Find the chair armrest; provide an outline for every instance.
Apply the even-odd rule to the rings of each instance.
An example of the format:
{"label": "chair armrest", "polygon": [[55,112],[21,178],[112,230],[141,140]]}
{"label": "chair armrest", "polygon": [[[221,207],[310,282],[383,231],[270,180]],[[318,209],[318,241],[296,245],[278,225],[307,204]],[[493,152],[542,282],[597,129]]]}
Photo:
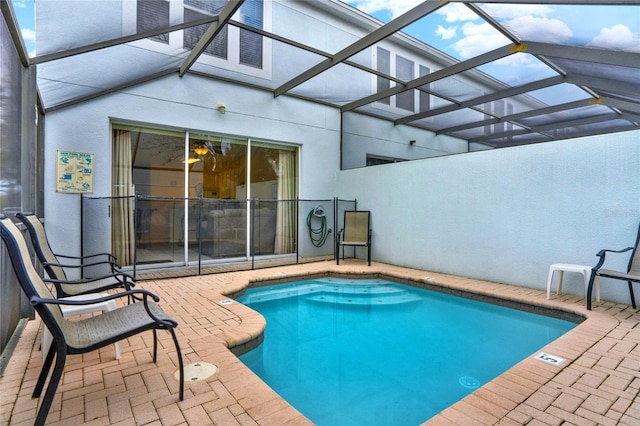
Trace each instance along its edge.
{"label": "chair armrest", "polygon": [[126,287],[135,287],[135,279],[130,275],[126,273],[122,272],[116,272],[118,273],[103,275],[103,276],[87,278],[75,280],[63,280],[48,278],[42,280],[45,282],[56,284],[84,284],[97,281],[108,278],[114,278],[118,281],[122,283]]}
{"label": "chair armrest", "polygon": [[[98,261],[100,263],[105,263],[109,262],[119,269],[122,267],[116,262],[117,258],[111,254],[106,252],[104,253],[98,253],[89,255],[81,256],[74,256],[56,253],[54,253],[56,257],[61,257],[67,259],[71,259],[80,260],[96,258],[101,256],[105,256],[108,260]],[[81,265],[84,266],[89,266],[87,265]]]}
{"label": "chair armrest", "polygon": [[606,255],[607,252],[612,253],[623,253],[633,249],[633,247],[627,247],[627,248],[619,250],[606,249],[600,250],[596,255],[600,258],[596,266],[592,268],[593,272],[597,272],[603,265],[605,261]]}
{"label": "chair armrest", "polygon": [[70,305],[88,305],[116,299],[124,297],[130,297],[136,300],[141,300],[149,317],[153,319],[156,322],[166,327],[175,327],[178,325],[176,321],[168,319],[163,319],[159,318],[152,313],[148,304],[148,299],[150,298],[157,303],[160,299],[157,295],[147,290],[139,289],[141,290],[129,290],[93,299],[81,300],[50,299],[33,296],[30,299],[30,305],[35,306],[41,304]]}
{"label": "chair armrest", "polygon": [[141,290],[129,290],[90,299],[76,300],[64,298],[54,299],[42,298],[38,296],[31,296],[30,301],[31,305],[35,306],[39,304],[73,305],[89,305],[102,302],[135,295],[140,294],[144,295],[146,297],[152,297],[155,302],[159,301],[159,297],[147,290],[139,289]]}
{"label": "chair armrest", "polygon": [[63,264],[48,262],[44,262],[43,265],[47,265],[60,267],[67,268],[86,268],[94,266],[99,266],[109,264],[111,271],[120,270],[120,265],[110,261],[100,261],[102,262],[97,262],[85,264],[80,264],[76,265],[72,264]]}

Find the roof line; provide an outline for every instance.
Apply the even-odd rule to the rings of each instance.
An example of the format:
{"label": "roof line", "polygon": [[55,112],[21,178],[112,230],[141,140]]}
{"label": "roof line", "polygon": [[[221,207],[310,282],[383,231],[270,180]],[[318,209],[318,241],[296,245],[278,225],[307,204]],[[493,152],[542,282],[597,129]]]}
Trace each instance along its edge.
{"label": "roof line", "polygon": [[354,43],[341,50],[331,57],[308,69],[279,87],[273,92],[276,97],[292,89],[354,55],[387,37],[445,5],[448,0],[442,1],[424,1],[412,9],[397,18],[368,34]]}
{"label": "roof line", "polygon": [[[219,81],[230,83],[232,84],[272,93],[272,90],[266,87],[251,83],[236,80],[229,78],[208,74],[200,71],[194,70],[189,70],[188,74]],[[335,104],[325,101],[301,95],[286,93],[285,96],[307,101],[314,103],[323,105],[328,107],[337,108]]]}
{"label": "roof line", "polygon": [[103,90],[99,91],[99,92],[72,99],[72,100],[54,105],[45,109],[45,113],[54,111],[74,105],[97,98],[101,96],[119,91],[123,89],[147,82],[176,72],[179,70],[176,68],[166,70],[147,76]]}

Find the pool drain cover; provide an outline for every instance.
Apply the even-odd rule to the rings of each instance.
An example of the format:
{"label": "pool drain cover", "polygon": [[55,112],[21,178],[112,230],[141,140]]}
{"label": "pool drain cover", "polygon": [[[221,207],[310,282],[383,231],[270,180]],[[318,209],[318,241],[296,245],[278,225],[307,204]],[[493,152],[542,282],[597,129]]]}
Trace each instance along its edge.
{"label": "pool drain cover", "polygon": [[459,378],[459,383],[464,387],[470,389],[474,389],[479,387],[480,383],[476,378],[469,376],[463,376]]}
{"label": "pool drain cover", "polygon": [[[204,362],[197,362],[184,366],[184,378],[185,382],[194,382],[204,380],[210,377],[216,373],[219,368],[215,365]],[[179,380],[179,369],[174,375],[175,380]]]}

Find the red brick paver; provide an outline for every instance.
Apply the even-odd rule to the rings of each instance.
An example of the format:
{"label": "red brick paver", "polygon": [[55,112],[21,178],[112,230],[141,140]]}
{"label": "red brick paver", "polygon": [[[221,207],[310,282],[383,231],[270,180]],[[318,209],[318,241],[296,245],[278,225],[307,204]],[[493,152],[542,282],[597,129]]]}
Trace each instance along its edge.
{"label": "red brick paver", "polygon": [[[544,291],[476,280],[375,263],[370,267],[360,260],[348,260],[339,266],[326,262],[206,275],[145,281],[138,285],[155,293],[161,298],[160,305],[180,324],[177,331],[186,365],[200,360],[218,366],[218,372],[208,379],[186,383],[184,401],[178,401],[178,382],[173,378],[178,364],[170,334],[160,332],[157,365],[151,360],[152,338],[150,332],[121,341],[121,359],[115,360],[113,345],[85,355],[69,357],[47,423],[67,426],[75,424],[202,425],[311,425],[310,421],[283,400],[239,361],[235,355],[259,344],[266,323],[261,316],[239,303],[220,304],[245,289],[250,282],[278,282],[329,274],[357,274],[380,275],[421,286],[434,286],[498,298],[527,305],[542,306],[582,315],[587,319],[574,329],[540,350],[566,359],[559,367],[530,357],[431,419],[428,424],[441,425],[553,425],[640,424],[640,312],[627,306],[608,302],[594,302],[594,311],[585,311],[583,298],[564,294],[547,299]],[[39,401],[30,397],[43,361],[39,348],[41,322],[35,319],[28,322],[0,381],[0,425],[33,424]]]}

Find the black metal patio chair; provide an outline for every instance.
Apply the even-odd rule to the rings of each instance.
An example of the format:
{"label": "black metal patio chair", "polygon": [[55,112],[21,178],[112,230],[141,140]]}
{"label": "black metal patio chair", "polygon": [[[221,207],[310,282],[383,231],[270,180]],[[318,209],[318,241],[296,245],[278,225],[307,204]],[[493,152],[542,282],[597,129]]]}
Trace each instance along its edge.
{"label": "black metal patio chair", "polygon": [[345,211],[343,228],[338,233],[336,241],[336,263],[339,264],[340,252],[340,247],[342,247],[343,257],[344,260],[344,246],[354,246],[367,247],[368,265],[371,266],[371,240],[372,230],[370,227],[370,211]]}
{"label": "black metal patio chair", "polygon": [[[592,305],[591,300],[594,281],[599,277],[603,277],[625,281],[627,282],[630,295],[632,306],[635,310],[636,306],[633,287],[633,283],[640,283],[640,250],[638,250],[638,245],[640,241],[640,225],[638,231],[636,238],[635,245],[621,250],[615,250],[605,249],[598,252],[597,255],[600,258],[597,264],[592,270],[588,286],[587,297],[587,310],[591,310]],[[601,269],[605,262],[606,253],[623,253],[631,250],[628,266],[626,272],[617,271],[608,269]]]}
{"label": "black metal patio chair", "polygon": [[[184,370],[182,356],[175,330],[178,324],[173,320],[155,303],[160,300],[157,296],[147,290],[130,290],[87,301],[73,301],[56,299],[37,272],[32,262],[27,244],[22,233],[12,221],[4,215],[0,215],[0,235],[5,244],[15,272],[23,291],[52,335],[54,341],[48,352],[32,395],[39,399],[55,357],[55,365],[35,421],[35,425],[44,425],[63,372],[67,355],[87,353],[148,330],[152,330],[154,335],[153,362],[157,360],[157,329],[169,330],[175,345],[179,368],[179,399],[184,400]],[[122,297],[133,297],[140,302],[127,304],[108,312],[76,321],[65,320],[59,305],[86,305],[116,299]]]}
{"label": "black metal patio chair", "polygon": [[[54,284],[56,288],[57,298],[100,292],[117,288],[128,290],[135,286],[135,279],[130,275],[120,270],[120,265],[116,263],[116,258],[109,253],[101,253],[84,256],[72,256],[55,253],[50,246],[44,226],[38,217],[32,213],[20,212],[15,215],[25,226],[30,236],[35,253],[42,264],[49,278],[45,280]],[[65,269],[101,268],[102,272],[93,277],[74,280],[68,278]],[[60,262],[59,258],[71,262],[78,262],[65,264]]]}

